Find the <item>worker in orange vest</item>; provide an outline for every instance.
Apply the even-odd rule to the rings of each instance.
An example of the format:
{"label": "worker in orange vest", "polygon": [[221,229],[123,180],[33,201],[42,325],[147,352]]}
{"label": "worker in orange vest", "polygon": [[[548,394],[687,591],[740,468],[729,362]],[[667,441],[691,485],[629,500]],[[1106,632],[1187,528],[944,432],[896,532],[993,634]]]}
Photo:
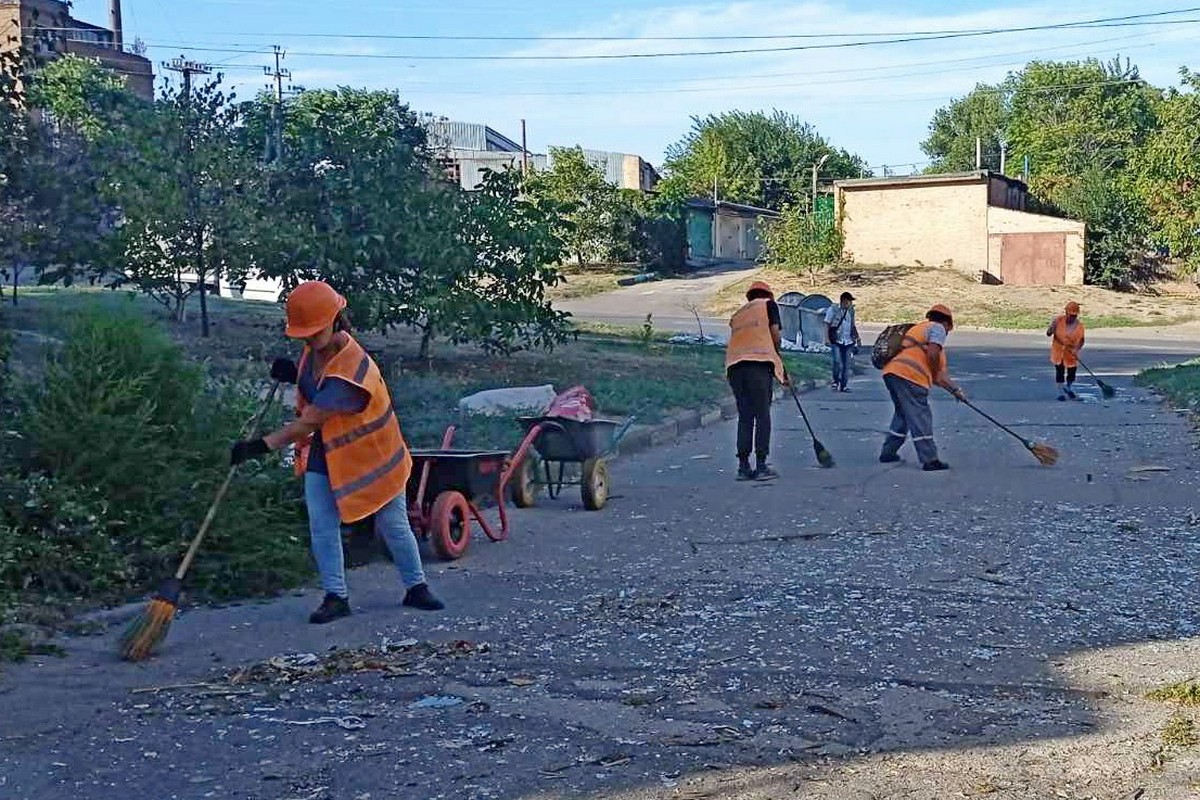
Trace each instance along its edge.
{"label": "worker in orange vest", "polygon": [[1073,390],[1079,363],[1078,355],[1085,343],[1085,326],[1079,318],[1080,307],[1077,302],[1071,301],[1066,304],[1063,314],[1052,319],[1045,334],[1052,338],[1050,359],[1055,368],[1055,380],[1058,391],[1057,399],[1061,401],[1079,399]]}
{"label": "worker in orange vest", "polygon": [[302,282],[287,296],[287,336],[306,343],[298,366],[286,358],[276,359],[270,373],[276,381],[297,384],[297,418],[283,428],[258,439],[234,444],[231,459],[233,465],[295,444],[297,475],[303,477],[313,553],[326,597],[310,618],[310,623],[323,624],[350,614],[340,527],[374,516],[375,530],[387,544],[406,590],[403,605],[433,611],[445,607],[428,589],[419,551],[407,514],[406,489],[413,462],[378,365],[350,334],[345,317],[346,299],[323,281]]}
{"label": "worker in orange vest", "polygon": [[[778,474],[768,463],[771,432],[770,408],[773,398],[775,380],[791,385],[780,352],[782,338],[780,313],[770,286],[763,281],[755,281],[749,288],[746,295],[747,302],[730,319],[731,335],[727,346],[725,364],[729,383],[736,399],[738,412],[737,447],[738,468],[737,481],[777,479]],[[756,465],[752,470],[749,460],[752,449],[756,456]]]}
{"label": "worker in orange vest", "polygon": [[965,393],[950,377],[944,347],[949,333],[953,328],[953,317],[949,308],[938,303],[927,312],[925,321],[912,326],[905,335],[902,347],[884,366],[883,379],[893,402],[894,414],[879,457],[880,463],[900,462],[899,450],[910,434],[924,471],[942,471],[950,467],[940,459],[934,439],[932,413],[929,403],[929,392],[934,385],[944,388],[960,401],[967,399]]}

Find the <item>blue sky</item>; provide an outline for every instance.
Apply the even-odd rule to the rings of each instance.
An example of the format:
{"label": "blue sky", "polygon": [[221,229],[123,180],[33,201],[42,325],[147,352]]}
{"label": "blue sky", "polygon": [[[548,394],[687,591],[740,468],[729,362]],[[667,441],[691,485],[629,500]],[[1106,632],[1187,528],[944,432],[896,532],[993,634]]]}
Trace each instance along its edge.
{"label": "blue sky", "polygon": [[[881,33],[1028,26],[1200,7],[1200,2],[1144,3],[1065,0],[1052,4],[959,0],[955,2],[682,2],[678,0],[453,0],[342,0],[123,0],[126,38],[141,37],[156,63],[179,54],[218,65],[240,96],[247,97],[266,84],[260,66],[271,64],[270,45],[284,46],[293,83],[310,88],[343,85],[397,89],[417,110],[454,119],[483,122],[516,139],[521,117],[527,120],[530,148],[541,152],[549,145],[573,145],[637,153],[658,165],[665,148],[685,134],[692,116],[729,110],[784,109],[806,119],[835,144],[861,154],[872,166],[893,165],[903,174],[926,160],[919,145],[934,110],[982,81],[996,81],[1031,58],[1129,57],[1158,85],[1175,84],[1179,66],[1200,67],[1200,10],[1172,17],[1197,23],[1046,31],[855,48],[656,59],[457,61],[428,56],[564,56],[763,48],[863,39],[774,39],[743,41],[544,41],[544,37],[753,36]],[[407,41],[368,37],[382,35],[533,36],[543,41]],[[75,15],[90,22],[107,23],[107,0],[75,0]]]}

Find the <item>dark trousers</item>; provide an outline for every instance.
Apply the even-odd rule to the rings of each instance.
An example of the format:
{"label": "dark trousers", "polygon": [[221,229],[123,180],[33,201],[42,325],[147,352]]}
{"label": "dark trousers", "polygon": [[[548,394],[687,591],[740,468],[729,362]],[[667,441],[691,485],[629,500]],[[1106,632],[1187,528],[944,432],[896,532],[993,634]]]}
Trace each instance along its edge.
{"label": "dark trousers", "polygon": [[1077,367],[1066,367],[1062,364],[1055,364],[1056,382],[1060,384],[1064,382],[1064,376],[1067,384],[1072,384],[1075,382],[1077,374]]}
{"label": "dark trousers", "polygon": [[767,458],[770,448],[771,426],[770,409],[773,397],[774,375],[772,364],[765,362],[740,362],[730,367],[727,376],[736,400],[738,413],[737,453],[738,459],[747,459],[753,451],[760,460]]}

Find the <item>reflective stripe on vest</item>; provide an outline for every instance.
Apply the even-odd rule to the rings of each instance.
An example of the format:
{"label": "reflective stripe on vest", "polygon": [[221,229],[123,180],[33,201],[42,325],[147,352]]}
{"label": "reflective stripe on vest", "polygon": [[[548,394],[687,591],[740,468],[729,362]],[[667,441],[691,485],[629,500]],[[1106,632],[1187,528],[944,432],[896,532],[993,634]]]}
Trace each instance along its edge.
{"label": "reflective stripe on vest", "polygon": [[[904,345],[898,354],[888,361],[883,370],[883,375],[891,374],[928,389],[932,387],[933,375],[925,348],[933,322],[925,321],[912,326],[904,338]],[[947,365],[944,348],[939,354],[938,373],[945,372]]]}
{"label": "reflective stripe on vest", "polygon": [[1061,364],[1066,367],[1078,367],[1077,349],[1084,343],[1084,324],[1078,320],[1072,330],[1068,330],[1065,316],[1059,316],[1056,321],[1051,350],[1051,362],[1056,365]]}
{"label": "reflective stripe on vest", "polygon": [[[353,338],[348,337],[348,343],[330,361],[318,379],[318,386],[327,378],[336,377],[361,388],[369,394],[368,405],[359,414],[336,413],[322,425],[321,433],[330,483],[342,522],[351,523],[369,516],[404,492],[412,469],[412,458],[403,436],[387,389],[377,365]],[[307,402],[298,394],[298,411],[302,414]],[[301,370],[310,354],[306,349],[300,365]]]}
{"label": "reflective stripe on vest", "polygon": [[756,299],[748,302],[734,314],[730,321],[731,333],[726,352],[725,365],[726,369],[739,362],[767,362],[772,364],[776,378],[782,382],[784,374],[783,364],[775,346],[771,332],[767,305],[768,301],[764,299]]}

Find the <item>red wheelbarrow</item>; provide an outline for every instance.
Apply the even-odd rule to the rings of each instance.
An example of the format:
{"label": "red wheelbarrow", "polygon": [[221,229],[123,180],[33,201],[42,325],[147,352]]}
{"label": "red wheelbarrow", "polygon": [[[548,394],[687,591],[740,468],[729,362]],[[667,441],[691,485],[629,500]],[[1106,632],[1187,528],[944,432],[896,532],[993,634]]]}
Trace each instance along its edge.
{"label": "red wheelbarrow", "polygon": [[[466,552],[471,536],[471,520],[475,521],[491,541],[501,541],[508,538],[509,524],[504,502],[506,486],[519,461],[506,451],[449,449],[456,429],[452,426],[446,430],[440,450],[412,450],[414,466],[407,493],[408,515],[412,529],[419,538],[428,538],[439,556],[447,560],[458,559]],[[485,499],[495,499],[499,512],[499,527],[494,526],[483,514],[479,506]]]}

